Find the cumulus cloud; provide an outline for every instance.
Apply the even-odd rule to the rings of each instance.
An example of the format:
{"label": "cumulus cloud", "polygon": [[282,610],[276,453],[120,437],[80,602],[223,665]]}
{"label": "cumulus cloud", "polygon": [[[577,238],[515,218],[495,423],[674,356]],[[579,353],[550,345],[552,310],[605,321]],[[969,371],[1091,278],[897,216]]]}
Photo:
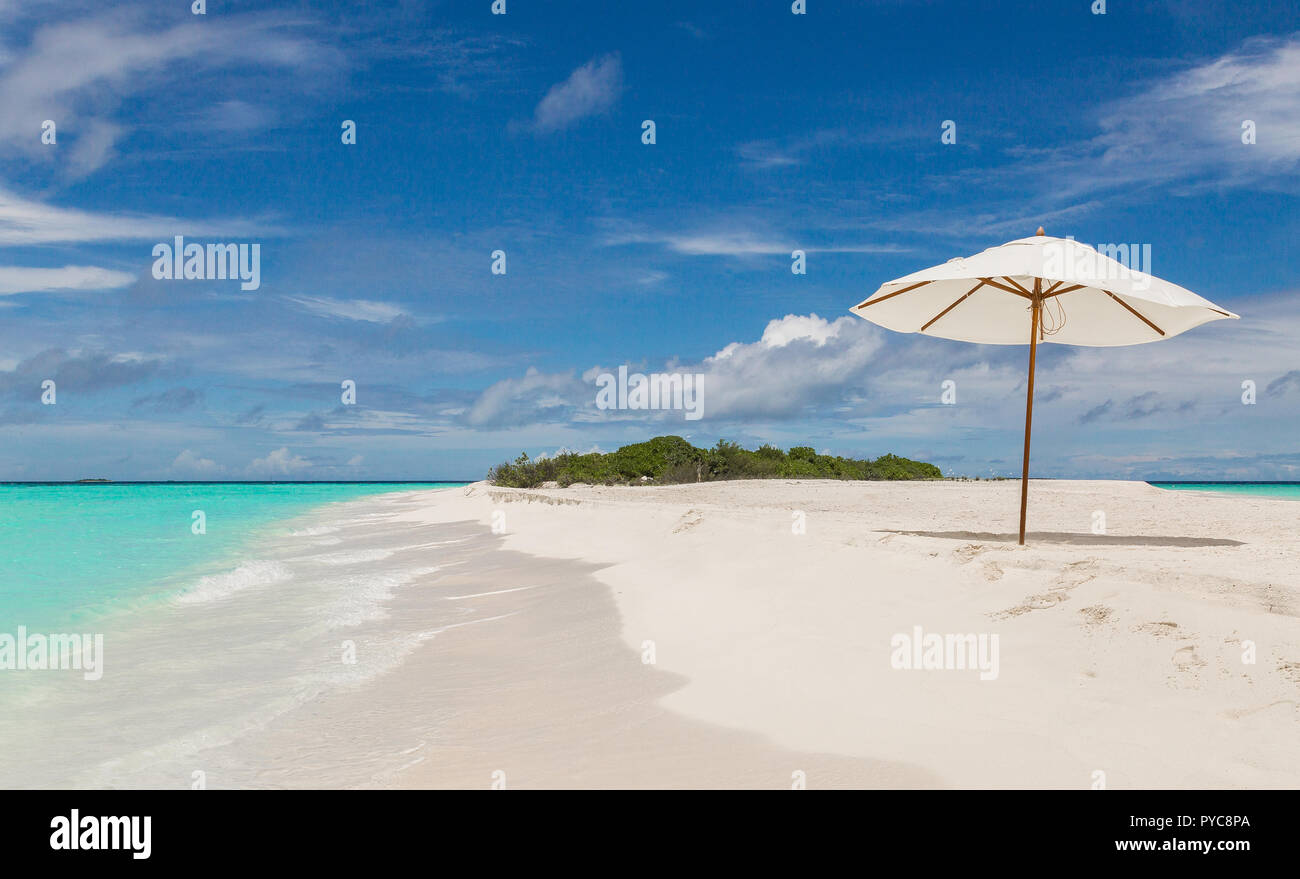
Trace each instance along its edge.
{"label": "cumulus cloud", "polygon": [[[816,315],[791,315],[770,321],[759,340],[751,343],[732,343],[699,363],[670,363],[657,370],[646,368],[642,372],[682,373],[701,376],[704,417],[711,419],[790,418],[837,400],[863,378],[863,370],[881,346],[880,330],[851,315],[831,322]],[[616,372],[618,367],[595,366],[577,378],[571,373],[546,374],[530,367],[523,377],[501,380],[482,393],[461,419],[469,426],[486,429],[568,421],[682,418],[681,411],[603,410],[596,407],[597,376]]]}
{"label": "cumulus cloud", "polygon": [[[580,402],[583,384],[575,380],[573,373],[545,374],[530,366],[523,377],[506,379],[496,382],[484,391],[462,417],[463,421],[472,427],[489,429],[564,420],[571,415]],[[594,389],[591,398],[594,402]]]}
{"label": "cumulus cloud", "polygon": [[[579,442],[588,442],[616,430],[629,441],[656,433],[682,433],[711,442],[716,437],[783,444],[831,443],[839,450],[871,450],[873,437],[889,437],[889,447],[873,449],[956,464],[961,473],[1014,475],[1015,461],[985,457],[988,449],[1017,448],[1023,430],[1027,356],[1023,347],[976,345],[885,331],[852,315],[832,320],[815,314],[792,314],[769,321],[757,339],[735,341],[699,361],[628,365],[630,372],[675,372],[702,375],[702,420],[686,422],[681,410],[601,410],[596,408],[596,376],[619,368],[596,366],[579,375],[530,371],[525,376],[496,383],[475,402],[462,422],[479,430],[542,424],[578,431]],[[1158,442],[1162,448],[1169,442],[1212,461],[1214,453],[1235,454],[1234,447],[1258,449],[1251,437],[1283,435],[1296,410],[1287,404],[1300,384],[1292,363],[1293,337],[1300,332],[1300,299],[1281,295],[1239,302],[1242,321],[1219,324],[1159,344],[1100,349],[1046,344],[1038,348],[1036,425],[1039,471],[1056,475],[1143,474],[1144,463],[1120,458]],[[1241,405],[1242,380],[1258,379],[1259,406]],[[956,405],[941,402],[945,381],[955,382]],[[1255,473],[1280,473],[1257,461]],[[1212,435],[1199,430],[1205,424],[1220,425]]]}
{"label": "cumulus cloud", "polygon": [[268,477],[289,476],[311,468],[312,464],[309,460],[293,453],[285,446],[268,453],[265,457],[255,459],[248,465],[247,472],[253,476]]}
{"label": "cumulus cloud", "polygon": [[789,315],[769,322],[759,340],[752,343],[731,343],[701,364],[706,386],[705,417],[744,419],[759,417],[788,418],[838,401],[845,392],[864,379],[864,370],[882,346],[882,330],[852,315],[831,321],[815,315]]}
{"label": "cumulus cloud", "polygon": [[621,59],[616,52],[590,61],[573,71],[566,80],[551,87],[535,109],[533,125],[536,131],[544,133],[565,129],[583,118],[603,112],[612,107],[622,90],[623,75]]}
{"label": "cumulus cloud", "polygon": [[178,475],[199,478],[207,478],[217,475],[225,469],[214,461],[186,448],[175,458],[170,466],[171,470]]}

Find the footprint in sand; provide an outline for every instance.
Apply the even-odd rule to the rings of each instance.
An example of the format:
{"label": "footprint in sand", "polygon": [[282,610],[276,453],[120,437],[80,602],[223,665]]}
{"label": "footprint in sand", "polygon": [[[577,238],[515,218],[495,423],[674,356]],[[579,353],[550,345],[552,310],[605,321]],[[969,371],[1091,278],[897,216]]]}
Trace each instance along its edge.
{"label": "footprint in sand", "polygon": [[1069,563],[1061,570],[1051,588],[1055,590],[1070,590],[1094,579],[1097,575],[1097,562],[1094,558],[1080,561]]}
{"label": "footprint in sand", "polygon": [[1048,592],[1029,596],[1016,606],[988,615],[996,621],[1020,615],[1035,610],[1049,608],[1069,599],[1067,593],[1081,585],[1096,578],[1097,559],[1088,559],[1083,561],[1068,563],[1058,574],[1050,586]]}
{"label": "footprint in sand", "polygon": [[1207,663],[1197,655],[1195,645],[1187,645],[1177,649],[1174,653],[1172,659],[1175,666],[1181,670],[1190,670],[1196,668],[1205,666]]}
{"label": "footprint in sand", "polygon": [[1002,568],[995,562],[987,562],[983,567],[983,574],[986,580],[991,581],[996,581],[1001,579],[1004,575]]}
{"label": "footprint in sand", "polygon": [[952,552],[952,557],[960,564],[966,564],[976,557],[984,553],[987,549],[981,544],[968,544],[958,548]]}
{"label": "footprint in sand", "polygon": [[993,620],[998,621],[1021,615],[1030,611],[1050,608],[1064,601],[1068,600],[1068,596],[1058,592],[1049,592],[1029,596],[1023,600],[1021,604],[989,615]]}
{"label": "footprint in sand", "polygon": [[1095,605],[1078,610],[1078,613],[1084,617],[1085,624],[1092,626],[1104,624],[1112,619],[1114,612],[1112,609],[1104,605]]}
{"label": "footprint in sand", "polygon": [[691,509],[686,512],[679,520],[673,528],[671,533],[678,533],[686,531],[698,525],[703,519],[703,515],[699,510]]}
{"label": "footprint in sand", "polygon": [[1179,627],[1177,623],[1172,621],[1152,621],[1133,627],[1133,631],[1138,632],[1144,632],[1159,637],[1180,637]]}

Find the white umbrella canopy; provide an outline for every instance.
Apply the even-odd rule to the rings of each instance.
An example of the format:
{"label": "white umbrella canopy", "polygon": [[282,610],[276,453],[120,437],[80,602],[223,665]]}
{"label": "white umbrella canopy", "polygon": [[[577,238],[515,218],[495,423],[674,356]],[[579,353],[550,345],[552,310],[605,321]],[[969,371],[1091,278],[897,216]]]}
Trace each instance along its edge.
{"label": "white umbrella canopy", "polygon": [[850,310],[858,316],[891,330],[983,344],[1026,344],[1030,345],[1019,543],[1025,542],[1029,457],[1036,349],[1039,342],[1098,347],[1130,345],[1165,340],[1207,322],[1238,316],[1181,287],[1128,266],[1076,240],[1048,237],[1040,227],[1036,236],[1020,239],[887,282],[871,296]]}
{"label": "white umbrella canopy", "polygon": [[1038,235],[1013,241],[966,258],[957,258],[885,283],[874,294],[851,310],[859,316],[892,330],[984,344],[1028,344],[1033,282],[1040,279],[1045,324],[1038,341],[1097,347],[1122,346],[1170,338],[1206,322],[1238,316],[1177,285],[1128,267],[1091,247],[1074,240]]}

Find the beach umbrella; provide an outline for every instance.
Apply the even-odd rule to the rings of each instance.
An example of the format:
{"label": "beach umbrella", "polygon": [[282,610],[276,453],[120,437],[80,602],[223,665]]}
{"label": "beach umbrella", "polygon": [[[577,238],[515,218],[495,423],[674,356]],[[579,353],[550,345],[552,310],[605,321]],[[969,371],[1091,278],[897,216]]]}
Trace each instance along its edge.
{"label": "beach umbrella", "polygon": [[[1029,355],[1022,477],[1019,543],[1024,545],[1036,352],[1038,342],[1099,347],[1132,345],[1169,339],[1203,323],[1238,316],[1181,287],[1138,270],[1138,245],[1105,246],[1106,254],[1070,238],[1048,237],[1042,228],[1035,234],[890,281],[850,311],[889,330],[984,344],[1029,344]],[[1148,245],[1146,267],[1150,266]]]}

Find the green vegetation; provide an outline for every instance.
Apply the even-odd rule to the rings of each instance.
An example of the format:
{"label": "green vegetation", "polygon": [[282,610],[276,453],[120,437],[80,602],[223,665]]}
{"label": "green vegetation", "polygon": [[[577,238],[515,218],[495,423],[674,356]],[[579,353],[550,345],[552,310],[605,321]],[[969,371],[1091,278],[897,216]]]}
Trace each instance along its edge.
{"label": "green vegetation", "polygon": [[663,436],[641,443],[625,446],[612,453],[562,453],[554,457],[531,459],[524,453],[512,463],[499,464],[488,472],[488,481],[501,486],[531,488],[553,481],[564,487],[573,483],[620,484],[652,482],[662,484],[735,479],[776,478],[878,480],[940,479],[942,474],[936,466],[888,454],[872,461],[817,454],[811,447],[793,447],[787,452],[766,444],[753,452],[722,439],[712,449],[699,449],[678,436]]}

